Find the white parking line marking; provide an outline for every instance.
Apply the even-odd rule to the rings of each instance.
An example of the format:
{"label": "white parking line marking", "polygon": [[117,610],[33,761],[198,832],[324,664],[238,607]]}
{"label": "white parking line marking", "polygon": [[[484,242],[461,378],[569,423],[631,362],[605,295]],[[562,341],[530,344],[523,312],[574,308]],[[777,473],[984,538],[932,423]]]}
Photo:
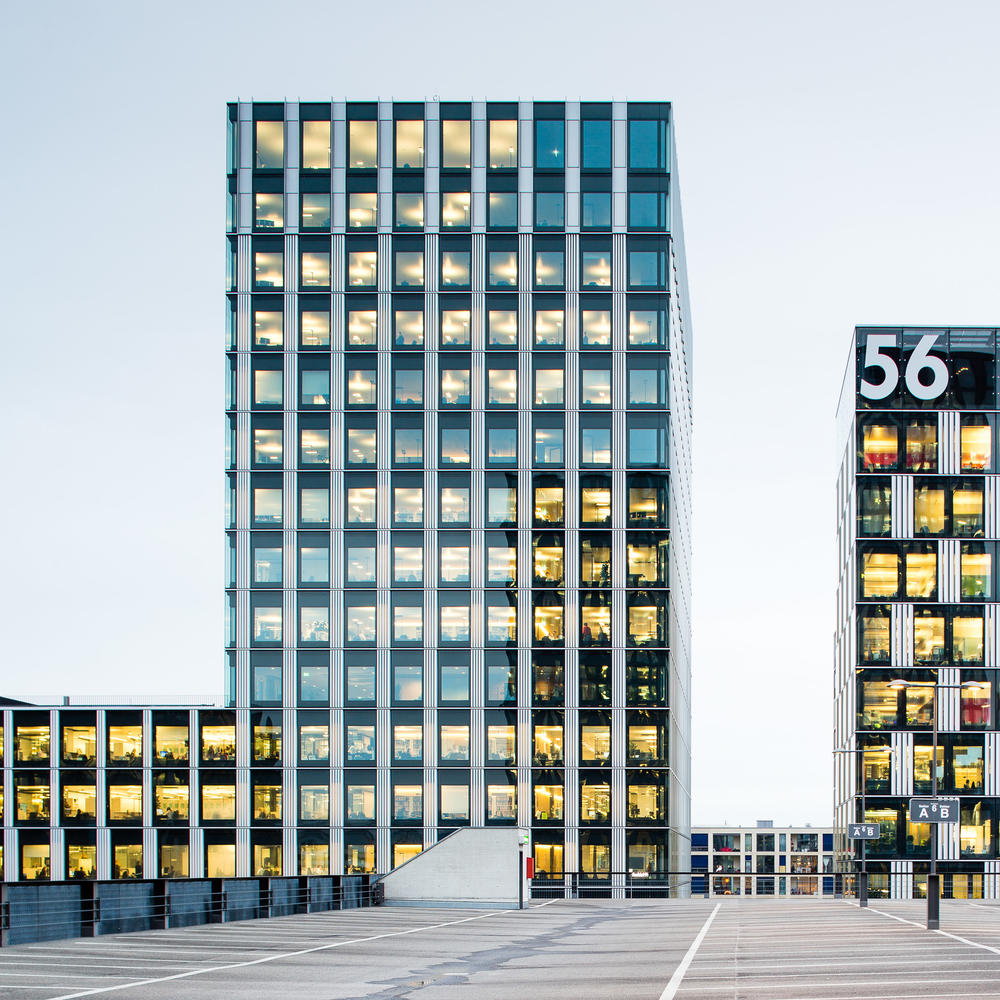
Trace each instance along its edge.
{"label": "white parking line marking", "polygon": [[667,985],[661,994],[659,1000],[671,1000],[675,997],[687,970],[695,956],[710,927],[721,907],[721,903],[717,903],[681,961]]}

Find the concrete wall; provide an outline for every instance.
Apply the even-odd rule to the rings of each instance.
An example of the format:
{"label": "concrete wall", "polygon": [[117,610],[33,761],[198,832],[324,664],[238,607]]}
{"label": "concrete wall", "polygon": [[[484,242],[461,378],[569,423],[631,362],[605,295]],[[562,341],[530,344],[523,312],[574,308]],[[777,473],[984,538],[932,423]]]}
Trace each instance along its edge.
{"label": "concrete wall", "polygon": [[[387,904],[402,904],[414,902],[433,902],[457,905],[518,907],[519,829],[509,828],[465,828],[457,831],[381,878]],[[529,898],[528,889],[524,888],[524,900]]]}

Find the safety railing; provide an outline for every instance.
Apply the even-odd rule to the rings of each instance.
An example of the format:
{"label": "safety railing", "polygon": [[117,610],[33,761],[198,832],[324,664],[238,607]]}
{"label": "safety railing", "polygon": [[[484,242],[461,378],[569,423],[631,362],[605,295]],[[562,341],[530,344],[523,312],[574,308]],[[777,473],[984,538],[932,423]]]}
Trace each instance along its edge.
{"label": "safety railing", "polygon": [[0,945],[7,946],[50,940],[215,923],[373,906],[383,901],[384,887],[371,875],[268,877],[195,879],[40,882],[0,883]]}
{"label": "safety railing", "polygon": [[703,869],[678,872],[660,871],[638,871],[583,873],[553,873],[531,879],[531,899],[576,898],[666,898],[688,896],[826,896],[833,897],[835,893],[834,875],[815,873],[746,873],[740,872],[710,873]]}

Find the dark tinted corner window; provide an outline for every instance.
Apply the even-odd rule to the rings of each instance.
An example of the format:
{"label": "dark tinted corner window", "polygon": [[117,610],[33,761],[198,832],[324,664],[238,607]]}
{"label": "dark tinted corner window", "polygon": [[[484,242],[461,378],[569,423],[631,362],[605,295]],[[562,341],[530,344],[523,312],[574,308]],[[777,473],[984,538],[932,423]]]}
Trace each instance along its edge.
{"label": "dark tinted corner window", "polygon": [[667,169],[667,122],[662,119],[650,119],[636,118],[629,121],[629,170],[652,170]]}

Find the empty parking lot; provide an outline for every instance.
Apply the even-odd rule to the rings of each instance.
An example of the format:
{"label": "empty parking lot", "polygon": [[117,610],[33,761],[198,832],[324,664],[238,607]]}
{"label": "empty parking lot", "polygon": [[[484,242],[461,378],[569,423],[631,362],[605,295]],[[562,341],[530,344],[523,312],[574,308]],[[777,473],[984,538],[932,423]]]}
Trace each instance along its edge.
{"label": "empty parking lot", "polygon": [[64,1000],[93,996],[143,1000],[232,997],[332,1000],[365,997],[447,1000],[460,992],[485,1000],[540,998],[747,998],[753,1000],[1000,997],[1000,905],[949,901],[942,905],[942,933],[927,932],[921,925],[923,906],[918,902],[874,902],[870,912],[835,900],[693,900],[687,901],[556,901],[521,912],[396,908],[345,911],[23,946],[0,951],[0,999]]}

